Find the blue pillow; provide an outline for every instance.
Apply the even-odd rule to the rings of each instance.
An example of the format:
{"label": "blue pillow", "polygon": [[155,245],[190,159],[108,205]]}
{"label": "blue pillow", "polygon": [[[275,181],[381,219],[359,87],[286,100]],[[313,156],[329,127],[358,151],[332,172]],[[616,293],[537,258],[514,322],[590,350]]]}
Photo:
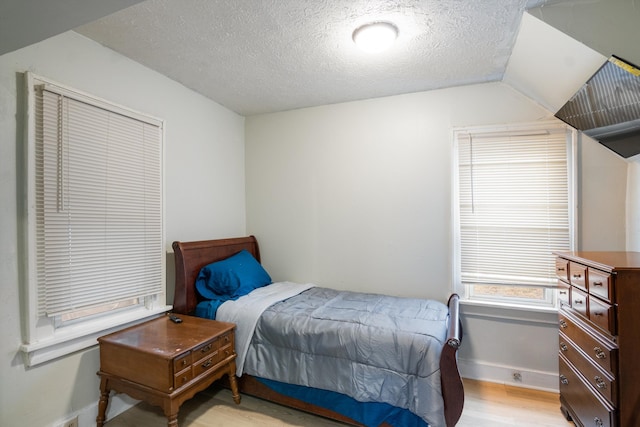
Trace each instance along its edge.
{"label": "blue pillow", "polygon": [[253,290],[271,283],[272,281],[269,275],[255,258],[247,250],[243,250],[226,259],[209,264],[201,269],[196,280],[196,288],[202,297],[212,300],[217,299],[234,299],[243,295],[247,294]]}

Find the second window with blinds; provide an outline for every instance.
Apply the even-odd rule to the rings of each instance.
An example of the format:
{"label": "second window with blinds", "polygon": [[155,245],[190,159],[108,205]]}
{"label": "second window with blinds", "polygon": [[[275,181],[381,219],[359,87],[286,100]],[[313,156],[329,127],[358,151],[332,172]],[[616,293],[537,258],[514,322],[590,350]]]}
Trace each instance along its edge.
{"label": "second window with blinds", "polygon": [[555,268],[553,251],[573,250],[575,222],[574,159],[575,133],[565,125],[553,122],[531,124],[456,129],[454,133],[455,155],[454,184],[455,240],[454,248],[455,282],[468,300],[514,306],[554,307]]}
{"label": "second window with blinds", "polygon": [[26,73],[29,123],[27,135],[27,247],[25,339],[22,349],[27,356],[27,365],[34,365],[94,344],[95,338],[109,330],[166,311],[163,200],[163,121],[34,75]]}

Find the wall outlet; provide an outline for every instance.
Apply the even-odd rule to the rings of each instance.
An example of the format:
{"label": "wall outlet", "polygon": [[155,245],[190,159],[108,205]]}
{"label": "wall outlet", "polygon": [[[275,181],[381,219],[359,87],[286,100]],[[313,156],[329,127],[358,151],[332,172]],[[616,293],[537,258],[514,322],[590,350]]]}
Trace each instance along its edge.
{"label": "wall outlet", "polygon": [[76,416],[64,422],[60,427],[79,427],[78,420],[78,416]]}

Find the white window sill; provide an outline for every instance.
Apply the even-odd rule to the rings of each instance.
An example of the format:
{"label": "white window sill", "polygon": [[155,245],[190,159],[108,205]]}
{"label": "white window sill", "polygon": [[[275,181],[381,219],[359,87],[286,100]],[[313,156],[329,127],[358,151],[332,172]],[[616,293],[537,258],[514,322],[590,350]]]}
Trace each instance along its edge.
{"label": "white window sill", "polygon": [[503,304],[496,302],[490,302],[470,300],[462,300],[461,298],[460,303],[462,315],[468,317],[476,317],[527,322],[527,323],[548,324],[557,325],[558,319],[558,309],[554,307],[522,306],[516,306],[509,304]]}
{"label": "white window sill", "polygon": [[122,313],[95,321],[57,330],[53,338],[31,343],[21,344],[20,349],[23,353],[24,362],[27,367],[32,367],[81,350],[97,345],[97,338],[135,324],[145,321],[169,311],[172,306],[163,306],[142,312],[138,310]]}

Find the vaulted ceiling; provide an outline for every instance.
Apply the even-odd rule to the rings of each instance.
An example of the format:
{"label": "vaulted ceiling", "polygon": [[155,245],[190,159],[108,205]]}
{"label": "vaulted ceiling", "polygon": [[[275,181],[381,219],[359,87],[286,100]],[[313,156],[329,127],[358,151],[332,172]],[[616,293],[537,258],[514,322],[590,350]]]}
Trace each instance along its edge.
{"label": "vaulted ceiling", "polygon": [[[579,40],[584,40],[604,54],[626,52],[628,59],[635,62],[640,39],[633,39],[639,12],[626,0],[277,0],[71,0],[3,0],[0,4],[0,55],[64,31],[71,29],[184,85],[242,115],[249,115],[491,81],[506,81],[548,108],[553,108],[583,82],[600,60],[600,54],[580,64],[578,57],[586,46],[564,45],[549,30],[522,18],[534,17],[549,22]],[[352,31],[365,22],[391,21],[399,28],[399,36],[393,48],[379,55],[366,54],[357,50],[352,41]],[[600,22],[622,23],[607,27]]]}

